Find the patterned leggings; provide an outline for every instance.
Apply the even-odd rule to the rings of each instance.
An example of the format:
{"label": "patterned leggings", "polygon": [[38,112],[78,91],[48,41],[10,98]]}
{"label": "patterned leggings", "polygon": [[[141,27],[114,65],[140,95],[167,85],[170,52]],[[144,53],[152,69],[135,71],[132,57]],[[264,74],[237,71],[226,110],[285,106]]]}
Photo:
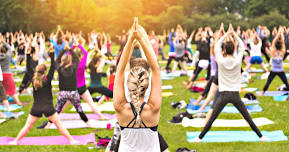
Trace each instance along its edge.
{"label": "patterned leggings", "polygon": [[59,114],[60,113],[63,107],[67,101],[70,101],[73,105],[83,121],[86,122],[88,121],[88,119],[84,112],[83,111],[80,100],[80,96],[78,92],[76,91],[60,91],[58,94],[56,106],[56,110]]}

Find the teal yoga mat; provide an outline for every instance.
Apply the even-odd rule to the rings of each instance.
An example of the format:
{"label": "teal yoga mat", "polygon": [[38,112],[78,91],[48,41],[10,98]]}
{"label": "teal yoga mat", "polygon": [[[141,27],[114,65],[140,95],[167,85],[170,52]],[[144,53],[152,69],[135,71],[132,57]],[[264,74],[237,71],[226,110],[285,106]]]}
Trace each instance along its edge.
{"label": "teal yoga mat", "polygon": [[[261,140],[259,138],[254,131],[210,131],[203,137],[202,142],[257,142]],[[278,130],[276,131],[261,131],[262,135],[268,138],[268,142],[279,141],[285,141],[289,139],[284,135],[284,134],[282,130]],[[193,142],[193,139],[197,137],[198,137],[201,132],[187,132],[186,134],[188,143],[189,142]]]}
{"label": "teal yoga mat", "polygon": [[[247,105],[246,107],[249,113],[254,112],[261,112],[263,110],[261,106],[257,104],[258,105]],[[202,106],[196,106],[192,104],[189,104],[186,109],[188,113],[192,114],[200,112],[197,110]],[[224,113],[239,113],[239,111],[233,106],[225,106],[223,110],[221,111]],[[201,112],[208,112],[211,107],[212,106],[208,106]]]}

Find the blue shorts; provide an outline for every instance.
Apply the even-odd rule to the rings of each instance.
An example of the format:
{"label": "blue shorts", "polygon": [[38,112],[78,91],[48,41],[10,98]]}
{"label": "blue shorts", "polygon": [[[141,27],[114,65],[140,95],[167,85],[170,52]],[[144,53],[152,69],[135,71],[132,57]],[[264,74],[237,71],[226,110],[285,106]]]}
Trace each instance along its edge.
{"label": "blue shorts", "polygon": [[261,57],[262,56],[252,56],[250,60],[251,65],[252,64],[257,64],[255,63],[261,64],[263,61]]}

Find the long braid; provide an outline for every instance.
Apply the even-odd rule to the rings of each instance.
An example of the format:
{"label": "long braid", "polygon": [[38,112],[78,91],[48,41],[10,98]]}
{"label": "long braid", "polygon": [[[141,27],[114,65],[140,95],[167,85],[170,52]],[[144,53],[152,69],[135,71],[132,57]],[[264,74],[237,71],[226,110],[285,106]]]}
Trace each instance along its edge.
{"label": "long braid", "polygon": [[128,86],[130,94],[131,99],[137,113],[136,124],[137,127],[140,127],[141,123],[140,112],[140,97],[143,97],[145,93],[145,91],[148,87],[148,73],[145,69],[140,66],[135,66],[137,67],[133,67],[130,71],[130,73],[128,76]]}

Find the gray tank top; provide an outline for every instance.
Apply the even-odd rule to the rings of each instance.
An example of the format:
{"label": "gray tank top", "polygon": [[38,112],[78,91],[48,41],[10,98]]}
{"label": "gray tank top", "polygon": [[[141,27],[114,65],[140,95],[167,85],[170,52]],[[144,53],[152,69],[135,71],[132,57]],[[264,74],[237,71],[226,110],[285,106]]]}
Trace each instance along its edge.
{"label": "gray tank top", "polygon": [[283,66],[283,58],[279,55],[282,53],[278,52],[277,51],[277,56],[273,58],[272,57],[271,66],[272,66],[271,69],[272,72],[283,72],[284,71]]}

